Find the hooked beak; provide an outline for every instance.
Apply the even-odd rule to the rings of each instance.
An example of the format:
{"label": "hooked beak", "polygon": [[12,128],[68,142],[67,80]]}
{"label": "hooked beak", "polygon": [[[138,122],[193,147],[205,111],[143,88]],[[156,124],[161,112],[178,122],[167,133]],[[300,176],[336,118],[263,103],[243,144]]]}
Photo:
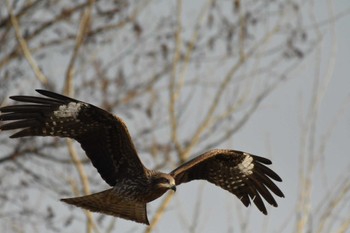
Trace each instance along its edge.
{"label": "hooked beak", "polygon": [[169,188],[175,192],[176,192],[176,185],[174,185]]}

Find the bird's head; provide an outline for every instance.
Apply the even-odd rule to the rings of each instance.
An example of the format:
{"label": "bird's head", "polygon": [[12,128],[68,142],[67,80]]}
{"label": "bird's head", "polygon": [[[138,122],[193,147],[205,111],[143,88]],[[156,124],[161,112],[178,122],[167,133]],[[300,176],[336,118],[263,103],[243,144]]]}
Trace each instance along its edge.
{"label": "bird's head", "polygon": [[155,175],[154,174],[152,181],[153,185],[160,189],[166,189],[164,190],[171,189],[174,191],[176,191],[176,185],[175,180],[171,175],[163,173],[159,173]]}

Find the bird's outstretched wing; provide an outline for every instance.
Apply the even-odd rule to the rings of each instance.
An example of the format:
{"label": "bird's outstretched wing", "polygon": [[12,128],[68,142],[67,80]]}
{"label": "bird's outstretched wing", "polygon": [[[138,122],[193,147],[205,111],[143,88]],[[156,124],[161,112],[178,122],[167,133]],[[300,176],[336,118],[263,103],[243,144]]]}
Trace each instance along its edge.
{"label": "bird's outstretched wing", "polygon": [[126,126],[121,119],[95,106],[58,94],[44,90],[36,90],[41,94],[49,98],[29,96],[13,96],[9,98],[14,100],[29,103],[27,104],[1,107],[0,121],[14,121],[0,126],[0,130],[7,130],[20,129],[22,130],[12,135],[11,138],[30,136],[55,136],[72,138],[78,141],[102,177],[109,185],[114,186],[118,180],[133,177],[141,177],[145,176],[145,169],[138,156]]}
{"label": "bird's outstretched wing", "polygon": [[272,180],[279,181],[283,180],[273,171],[263,164],[270,165],[271,161],[265,158],[249,154],[244,152],[231,150],[212,150],[200,155],[175,169],[170,173],[175,179],[177,185],[199,179],[206,180],[224,189],[237,196],[245,206],[249,206],[252,200],[262,213],[267,214],[267,211],[264,203],[262,197],[271,205],[277,207],[277,204],[271,192],[280,197],[284,197],[284,195],[278,187],[274,184]]}

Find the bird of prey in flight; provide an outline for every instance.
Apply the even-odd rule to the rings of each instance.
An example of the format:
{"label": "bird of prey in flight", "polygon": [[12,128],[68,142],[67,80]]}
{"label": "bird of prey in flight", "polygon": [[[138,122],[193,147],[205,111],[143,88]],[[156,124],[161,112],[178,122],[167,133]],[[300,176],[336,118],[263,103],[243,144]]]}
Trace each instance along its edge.
{"label": "bird of prey in flight", "polygon": [[206,180],[237,196],[244,205],[249,206],[252,201],[265,216],[267,212],[263,199],[272,206],[278,207],[272,193],[280,197],[285,196],[272,180],[283,181],[276,173],[266,166],[271,164],[271,160],[244,152],[226,149],[216,149],[208,151],[188,161],[169,173],[165,173],[147,169],[141,162],[127,128],[123,120],[102,109],[87,103],[45,90],[36,91],[46,97],[24,96],[12,96],[11,99],[22,102],[27,104],[5,106],[0,108],[0,121],[13,121],[0,126],[0,130],[10,130],[19,129],[20,131],[9,137],[16,138],[28,136],[55,136],[72,138],[79,142],[94,166],[105,181],[111,188],[101,192],[79,197],[62,199],[62,201],[91,211],[98,212],[149,225],[146,208],[146,204],[158,198],[170,189],[175,191],[178,185],[195,180]]}

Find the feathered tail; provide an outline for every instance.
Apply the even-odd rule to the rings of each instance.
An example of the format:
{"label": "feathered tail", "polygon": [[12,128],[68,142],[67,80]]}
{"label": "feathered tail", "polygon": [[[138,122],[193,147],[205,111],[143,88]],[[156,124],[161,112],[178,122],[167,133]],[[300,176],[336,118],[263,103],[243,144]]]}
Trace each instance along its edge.
{"label": "feathered tail", "polygon": [[146,203],[142,203],[126,199],[121,197],[112,189],[107,190],[89,195],[73,198],[61,199],[61,201],[95,212],[98,212],[122,218],[149,225],[146,209]]}

